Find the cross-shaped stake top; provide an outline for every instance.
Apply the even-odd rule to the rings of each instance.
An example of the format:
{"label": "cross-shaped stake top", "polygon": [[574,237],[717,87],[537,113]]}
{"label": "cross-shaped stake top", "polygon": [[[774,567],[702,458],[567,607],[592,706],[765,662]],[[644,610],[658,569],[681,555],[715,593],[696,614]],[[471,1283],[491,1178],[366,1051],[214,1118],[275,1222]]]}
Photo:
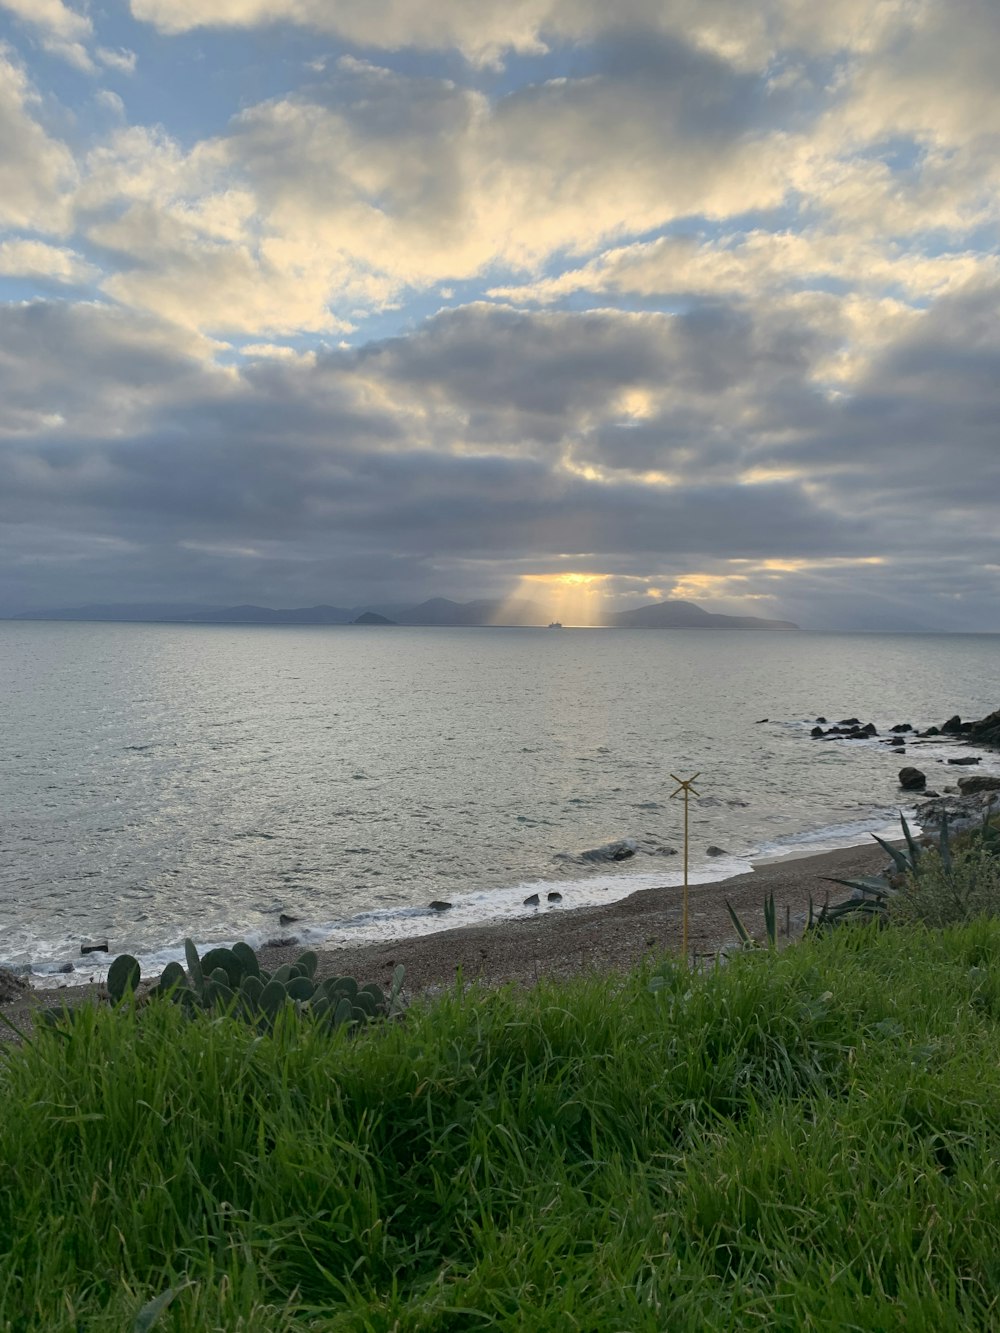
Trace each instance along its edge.
{"label": "cross-shaped stake top", "polygon": [[688,960],[689,912],[688,862],[689,856],[689,795],[700,796],[692,784],[701,774],[697,773],[687,779],[681,779],[674,774],[669,775],[678,785],[675,791],[671,793],[671,799],[683,793],[684,807],[683,881],[682,920],[682,951],[686,965]]}

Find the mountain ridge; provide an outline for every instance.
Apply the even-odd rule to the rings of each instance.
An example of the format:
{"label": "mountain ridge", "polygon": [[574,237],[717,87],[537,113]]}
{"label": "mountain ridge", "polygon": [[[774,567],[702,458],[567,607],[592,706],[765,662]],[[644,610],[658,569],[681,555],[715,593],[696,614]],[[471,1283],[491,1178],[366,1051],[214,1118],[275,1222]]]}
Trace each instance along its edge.
{"label": "mountain ridge", "polygon": [[[226,607],[206,607],[195,604],[101,603],[56,610],[24,612],[6,619],[131,623],[209,624],[222,625],[347,625],[378,622],[418,627],[544,626],[552,621],[551,611],[538,602],[523,600],[513,603],[508,599],[475,599],[466,603],[436,596],[414,605],[372,603],[346,608],[324,604],[288,609],[277,609],[249,603]],[[667,600],[652,602],[606,616],[598,627],[668,629],[700,628],[755,630],[797,630],[799,626],[789,621],[708,612],[691,602]]]}

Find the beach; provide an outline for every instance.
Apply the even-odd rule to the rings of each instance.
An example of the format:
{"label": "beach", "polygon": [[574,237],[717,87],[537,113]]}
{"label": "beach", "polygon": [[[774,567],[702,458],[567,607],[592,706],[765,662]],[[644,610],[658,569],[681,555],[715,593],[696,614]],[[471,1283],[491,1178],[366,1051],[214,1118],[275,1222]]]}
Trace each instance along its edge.
{"label": "beach", "polygon": [[[644,890],[604,906],[573,910],[551,909],[531,917],[467,927],[383,943],[328,950],[318,947],[319,975],[350,975],[360,980],[388,984],[396,965],[405,967],[405,992],[410,998],[435,993],[460,981],[493,987],[509,983],[526,986],[548,977],[565,977],[586,971],[626,971],[647,958],[679,953],[682,939],[682,889],[674,887]],[[737,941],[726,904],[728,900],[750,932],[760,939],[764,932],[763,903],[773,893],[781,944],[800,935],[811,898],[816,906],[845,897],[847,890],[829,880],[876,874],[886,865],[886,853],[873,842],[814,855],[761,862],[750,872],[689,888],[689,948],[696,959],[707,958]],[[79,973],[55,989],[22,992],[2,1010],[18,1027],[30,1021],[32,1009],[60,1002],[76,1005],[102,993],[102,986],[83,980]],[[300,956],[302,945],[266,946],[257,953],[268,970]]]}

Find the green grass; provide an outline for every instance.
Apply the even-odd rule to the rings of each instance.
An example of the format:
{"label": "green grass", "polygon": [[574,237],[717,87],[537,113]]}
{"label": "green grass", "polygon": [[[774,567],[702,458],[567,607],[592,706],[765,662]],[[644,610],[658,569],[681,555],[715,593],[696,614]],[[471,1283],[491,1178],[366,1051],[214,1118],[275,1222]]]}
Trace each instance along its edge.
{"label": "green grass", "polygon": [[560,1330],[969,1330],[1000,1326],[1000,922],[978,922],[948,931],[844,929],[776,955],[752,952],[700,977],[665,964],[654,994],[648,974],[543,985],[529,993],[458,993],[354,1039],[282,1024],[272,1039],[226,1019],[190,1021],[173,1005],[88,1013],[67,1036],[47,1033],[0,1058],[0,1329],[121,1333],[158,1293],[181,1288],[154,1327],[179,1330]]}

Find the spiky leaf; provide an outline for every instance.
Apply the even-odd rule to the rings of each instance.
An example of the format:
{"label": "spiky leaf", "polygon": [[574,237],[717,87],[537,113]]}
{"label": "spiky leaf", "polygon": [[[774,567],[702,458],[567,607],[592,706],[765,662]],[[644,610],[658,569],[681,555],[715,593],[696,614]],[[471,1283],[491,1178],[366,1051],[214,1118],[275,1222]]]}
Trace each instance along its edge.
{"label": "spiky leaf", "polygon": [[739,937],[744,947],[752,948],[754,943],[752,937],[740,918],[738,914],[729,901],[725,899],[725,903],[728,912]]}

